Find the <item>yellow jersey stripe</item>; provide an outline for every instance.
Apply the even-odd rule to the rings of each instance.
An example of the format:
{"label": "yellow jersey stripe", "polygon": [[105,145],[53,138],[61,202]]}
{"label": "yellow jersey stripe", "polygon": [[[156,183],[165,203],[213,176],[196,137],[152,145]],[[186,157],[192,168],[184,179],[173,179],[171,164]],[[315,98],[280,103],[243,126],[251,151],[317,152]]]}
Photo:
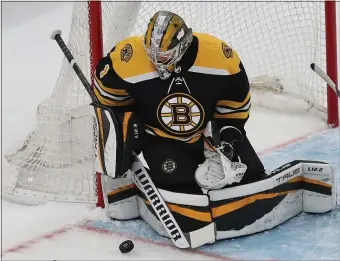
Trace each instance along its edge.
{"label": "yellow jersey stripe", "polygon": [[94,89],[94,92],[100,103],[104,105],[111,106],[125,106],[133,104],[134,100],[134,99],[131,98],[123,101],[118,101],[105,98],[101,95],[97,89]]}
{"label": "yellow jersey stripe", "polygon": [[[178,140],[181,141],[189,143],[194,143],[199,140],[204,130],[199,131],[194,134],[193,136],[186,138],[179,137],[174,135],[167,134],[167,133],[159,129],[152,127],[148,125],[145,125],[146,128],[152,130],[153,134],[161,137]],[[148,130],[147,132],[149,133]]]}
{"label": "yellow jersey stripe", "polygon": [[246,104],[247,104],[251,97],[250,93],[249,91],[245,99],[241,102],[237,102],[229,100],[220,100],[217,102],[217,106],[226,106],[231,108],[238,109],[242,107]]}
{"label": "yellow jersey stripe", "polygon": [[95,79],[102,90],[110,94],[117,95],[125,96],[129,96],[129,95],[125,90],[121,89],[116,89],[107,87],[106,88],[103,84],[96,76],[95,74]]}
{"label": "yellow jersey stripe", "polygon": [[126,112],[124,113],[123,128],[123,139],[125,143],[126,141],[127,136],[128,124],[129,120],[132,114],[132,112]]}
{"label": "yellow jersey stripe", "polygon": [[233,119],[247,119],[249,116],[249,111],[245,111],[247,112],[241,112],[226,114],[219,114],[215,112],[213,116],[215,118]]}

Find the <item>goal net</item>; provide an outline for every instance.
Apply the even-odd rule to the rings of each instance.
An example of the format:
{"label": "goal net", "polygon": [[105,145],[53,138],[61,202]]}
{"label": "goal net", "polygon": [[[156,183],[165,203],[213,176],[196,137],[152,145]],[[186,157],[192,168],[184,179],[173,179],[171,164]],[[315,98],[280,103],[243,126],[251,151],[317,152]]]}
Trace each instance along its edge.
{"label": "goal net", "polygon": [[[285,110],[290,107],[307,110],[313,107],[324,115],[328,115],[329,124],[336,125],[338,109],[334,104],[337,100],[328,95],[326,84],[308,67],[313,62],[326,71],[326,65],[333,59],[327,50],[329,43],[326,27],[325,2],[165,2],[102,2],[100,8],[100,2],[76,2],[74,6],[70,33],[67,44],[88,80],[92,80],[92,71],[99,57],[107,53],[120,40],[131,35],[142,35],[145,31],[150,18],[157,11],[162,9],[178,13],[194,31],[208,33],[222,39],[238,51],[249,76],[254,95],[261,94],[252,101],[268,105],[280,110]],[[64,59],[60,74],[51,97],[40,104],[37,110],[37,126],[20,147],[6,153],[3,158],[3,189],[6,196],[32,204],[49,200],[94,203],[98,201],[97,195],[96,172],[94,149],[93,108],[89,105],[90,99],[68,62]],[[278,104],[279,99],[284,99],[285,106]],[[276,97],[271,106],[268,101],[272,100],[272,94]],[[103,43],[103,49],[99,48],[101,39]],[[262,97],[267,97],[265,103]]]}

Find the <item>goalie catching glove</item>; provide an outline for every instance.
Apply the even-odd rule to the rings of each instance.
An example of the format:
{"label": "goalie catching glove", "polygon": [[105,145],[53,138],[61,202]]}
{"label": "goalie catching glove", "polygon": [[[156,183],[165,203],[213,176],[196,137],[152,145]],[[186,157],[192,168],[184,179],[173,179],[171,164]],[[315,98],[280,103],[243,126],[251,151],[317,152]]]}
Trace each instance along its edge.
{"label": "goalie catching glove", "polygon": [[195,173],[195,179],[199,186],[205,189],[220,189],[228,185],[235,183],[239,183],[242,179],[247,169],[247,166],[241,162],[240,158],[235,155],[235,147],[237,143],[242,141],[242,133],[237,129],[233,127],[226,127],[221,129],[221,131],[228,130],[228,133],[233,134],[234,140],[229,142],[221,141],[220,138],[220,133],[217,125],[213,122],[209,122],[204,132],[205,140],[204,154],[206,159],[198,168]]}

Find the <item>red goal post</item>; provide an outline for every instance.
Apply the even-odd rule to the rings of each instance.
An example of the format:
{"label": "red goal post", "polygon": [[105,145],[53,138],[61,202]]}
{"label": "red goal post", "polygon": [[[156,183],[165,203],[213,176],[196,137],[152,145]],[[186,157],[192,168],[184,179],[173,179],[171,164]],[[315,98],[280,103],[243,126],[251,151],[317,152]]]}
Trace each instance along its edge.
{"label": "red goal post", "polygon": [[[325,1],[325,16],[326,46],[327,74],[333,81],[339,89],[338,83],[337,50],[337,38],[338,36],[336,28],[337,21],[336,20],[336,1]],[[334,127],[339,127],[339,114],[338,99],[333,90],[328,86],[327,89],[328,121],[329,126]]]}

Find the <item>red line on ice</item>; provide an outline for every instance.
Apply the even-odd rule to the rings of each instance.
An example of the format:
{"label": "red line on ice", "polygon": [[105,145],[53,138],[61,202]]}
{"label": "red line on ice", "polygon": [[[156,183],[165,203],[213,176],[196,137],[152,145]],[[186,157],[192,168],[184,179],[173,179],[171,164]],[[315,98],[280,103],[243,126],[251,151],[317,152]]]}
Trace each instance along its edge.
{"label": "red line on ice", "polygon": [[122,232],[117,232],[101,228],[95,228],[90,226],[85,225],[79,227],[88,231],[100,233],[104,234],[113,235],[117,235],[123,237],[127,237],[132,240],[139,241],[141,242],[155,245],[172,249],[179,251],[184,251],[189,252],[210,258],[213,258],[217,260],[236,260],[231,258],[224,256],[208,252],[197,249],[187,249],[181,250],[175,246],[171,244],[163,242],[159,242],[137,236]]}
{"label": "red line on ice", "polygon": [[308,138],[312,135],[314,135],[318,133],[321,133],[325,131],[329,130],[329,128],[322,128],[317,130],[316,130],[302,136],[294,138],[285,142],[279,144],[266,149],[257,153],[257,154],[261,156],[262,155],[266,154],[275,150],[278,149],[285,147],[296,142],[304,140]]}
{"label": "red line on ice", "polygon": [[[79,228],[87,231],[110,235],[115,235],[123,237],[127,237],[133,240],[168,248],[180,251],[178,248],[173,245],[163,242],[158,242],[126,233],[120,232],[111,231],[106,229],[100,229],[92,227],[87,225],[88,221],[83,224],[73,225],[65,227],[37,237],[31,240],[29,240],[14,247],[7,249],[2,252],[2,256],[11,253],[17,253],[23,250],[31,248],[35,245],[39,243],[44,239],[49,240],[54,238],[62,234],[64,234],[74,229],[75,228]],[[225,261],[230,260],[234,260],[223,256],[216,254],[203,251],[196,249],[190,250],[183,250],[195,254],[218,260],[223,260]]]}
{"label": "red line on ice", "polygon": [[2,252],[2,256],[3,256],[9,253],[14,253],[19,252],[22,250],[31,248],[34,245],[40,242],[44,239],[49,240],[54,238],[57,236],[65,233],[74,228],[66,225],[66,227],[59,229],[49,233],[47,233],[41,236],[39,236],[33,239],[29,240],[14,247],[7,249]]}

